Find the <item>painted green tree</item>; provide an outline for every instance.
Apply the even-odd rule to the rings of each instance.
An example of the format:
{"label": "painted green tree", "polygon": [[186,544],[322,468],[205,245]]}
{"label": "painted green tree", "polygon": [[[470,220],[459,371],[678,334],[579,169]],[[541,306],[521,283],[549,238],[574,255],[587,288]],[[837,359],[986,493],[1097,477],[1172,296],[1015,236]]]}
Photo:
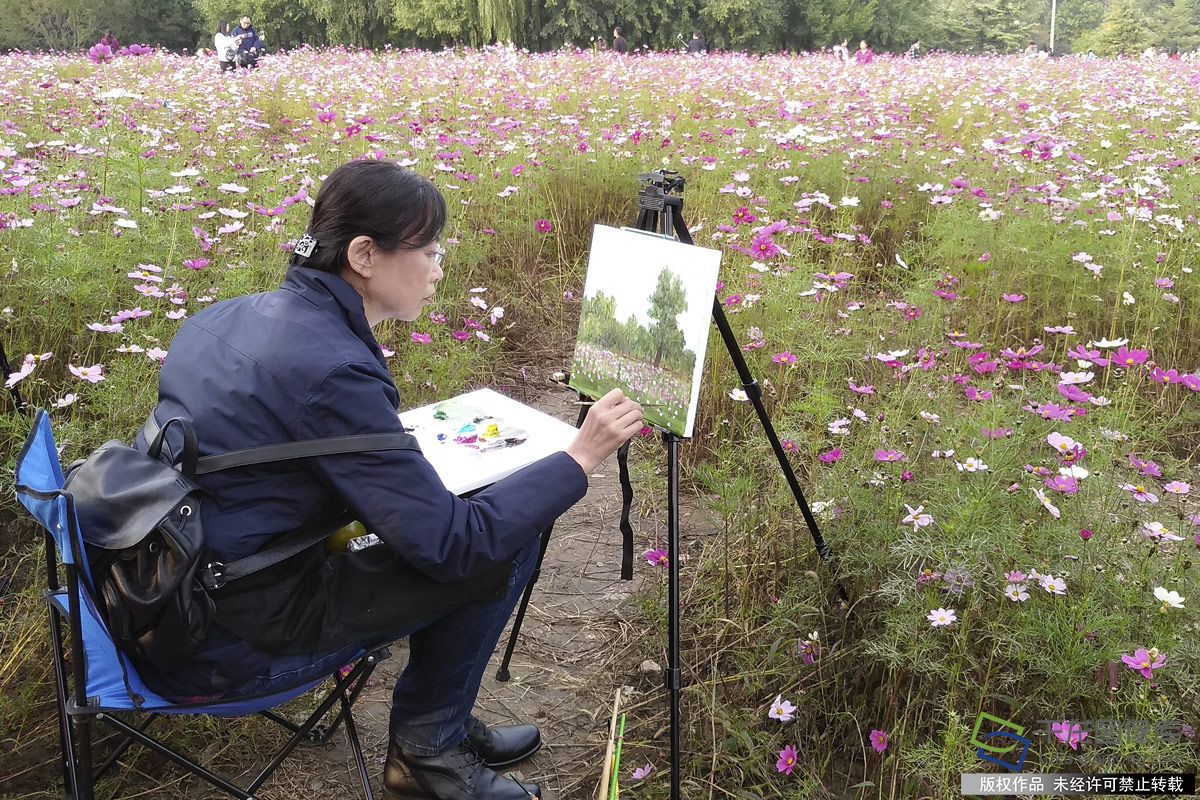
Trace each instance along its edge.
{"label": "painted green tree", "polygon": [[648,314],[653,322],[650,328],[650,335],[654,348],[652,363],[655,368],[660,366],[665,356],[676,356],[684,350],[684,338],[678,323],[678,317],[687,307],[687,300],[681,279],[668,268],[663,268],[659,275],[655,290],[650,299],[650,308]]}

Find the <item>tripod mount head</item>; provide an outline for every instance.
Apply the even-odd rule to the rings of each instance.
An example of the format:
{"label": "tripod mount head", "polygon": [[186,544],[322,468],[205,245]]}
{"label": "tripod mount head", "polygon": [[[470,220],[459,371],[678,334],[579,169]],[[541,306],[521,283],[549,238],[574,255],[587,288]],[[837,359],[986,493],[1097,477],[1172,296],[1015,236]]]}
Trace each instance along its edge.
{"label": "tripod mount head", "polygon": [[664,168],[639,174],[638,178],[639,186],[637,201],[638,210],[660,212],[667,206],[682,208],[682,195],[686,181],[677,171]]}

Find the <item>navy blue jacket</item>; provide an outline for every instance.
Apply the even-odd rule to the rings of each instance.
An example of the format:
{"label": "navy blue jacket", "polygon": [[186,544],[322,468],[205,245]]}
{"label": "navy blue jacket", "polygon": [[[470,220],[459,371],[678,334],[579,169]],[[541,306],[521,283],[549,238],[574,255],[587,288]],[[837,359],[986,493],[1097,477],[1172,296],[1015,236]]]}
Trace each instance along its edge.
{"label": "navy blue jacket", "polygon": [[238,52],[247,52],[252,49],[256,49],[260,51],[264,50],[264,46],[256,31],[252,25],[249,29],[244,29],[239,25],[232,30],[231,35],[235,37],[246,33],[246,38],[241,40],[238,47]]}
{"label": "navy blue jacket", "polygon": [[[156,419],[160,424],[175,415],[193,419],[201,456],[284,442],[354,434],[403,432],[397,414],[400,397],[365,317],[361,296],[340,277],[308,268],[292,267],[278,290],[219,302],[186,321],[175,336],[161,371]],[[588,479],[576,461],[564,452],[553,454],[464,500],[449,492],[423,454],[409,450],[320,457],[303,461],[241,468],[201,476],[196,480],[215,499],[202,506],[203,521],[213,555],[226,563],[262,549],[271,538],[299,527],[321,510],[344,506],[408,563],[440,582],[467,579],[509,558],[585,494]],[[135,445],[147,447],[141,434]]]}

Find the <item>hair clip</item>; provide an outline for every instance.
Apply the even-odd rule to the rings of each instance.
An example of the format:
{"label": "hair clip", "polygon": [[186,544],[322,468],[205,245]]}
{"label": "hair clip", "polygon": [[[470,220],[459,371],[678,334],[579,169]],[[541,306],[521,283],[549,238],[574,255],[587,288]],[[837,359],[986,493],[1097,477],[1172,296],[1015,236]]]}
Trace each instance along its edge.
{"label": "hair clip", "polygon": [[293,251],[294,253],[304,257],[310,257],[315,250],[318,244],[317,240],[306,232],[296,244]]}

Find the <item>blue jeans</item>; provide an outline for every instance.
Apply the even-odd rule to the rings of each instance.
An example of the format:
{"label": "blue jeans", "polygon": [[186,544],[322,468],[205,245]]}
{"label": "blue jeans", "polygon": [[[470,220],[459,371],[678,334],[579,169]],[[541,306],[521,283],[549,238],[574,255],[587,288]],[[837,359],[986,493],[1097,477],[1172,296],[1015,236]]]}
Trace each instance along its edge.
{"label": "blue jeans", "polygon": [[[465,725],[476,699],[483,674],[507,623],[536,567],[541,538],[536,536],[514,555],[507,590],[501,599],[469,604],[447,615],[394,633],[394,639],[409,637],[409,660],[394,689],[389,728],[392,741],[414,756],[437,756],[466,739]],[[330,673],[354,659],[362,650],[357,646],[328,654],[283,656],[272,661],[267,671],[250,684],[239,688],[238,695],[269,694]]]}

